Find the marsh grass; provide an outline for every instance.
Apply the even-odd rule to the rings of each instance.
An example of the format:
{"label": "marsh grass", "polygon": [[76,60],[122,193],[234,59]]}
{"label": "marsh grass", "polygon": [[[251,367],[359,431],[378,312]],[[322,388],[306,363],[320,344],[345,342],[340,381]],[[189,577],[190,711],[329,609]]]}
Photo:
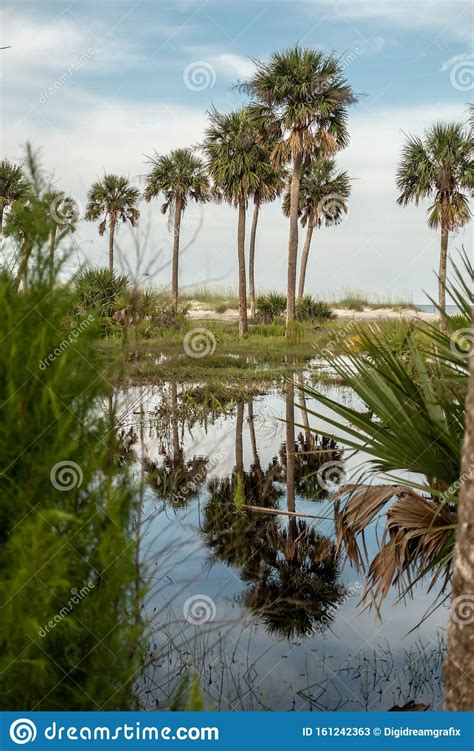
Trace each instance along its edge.
{"label": "marsh grass", "polygon": [[359,289],[345,288],[339,293],[332,293],[328,295],[328,302],[332,307],[352,310],[356,312],[360,312],[367,308],[375,310],[385,308],[397,310],[398,309],[409,308],[416,309],[410,296],[371,295]]}

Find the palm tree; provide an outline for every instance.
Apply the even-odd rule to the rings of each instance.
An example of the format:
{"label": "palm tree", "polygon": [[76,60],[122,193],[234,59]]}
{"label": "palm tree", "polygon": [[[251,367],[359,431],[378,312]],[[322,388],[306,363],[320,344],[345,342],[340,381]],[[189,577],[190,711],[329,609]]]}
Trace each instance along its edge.
{"label": "palm tree", "polygon": [[[285,175],[283,170],[274,168],[270,174],[263,180],[259,184],[254,193],[254,207],[251,227],[249,247],[249,286],[250,308],[252,317],[255,316],[256,308],[255,283],[255,262],[256,234],[260,210],[262,203],[274,201],[281,193],[285,184]],[[270,162],[270,153],[268,159]]]}
{"label": "palm tree", "polygon": [[109,228],[109,271],[113,274],[114,250],[114,238],[117,221],[128,222],[134,227],[139,218],[140,212],[137,207],[140,196],[140,191],[131,185],[127,177],[107,173],[102,179],[94,183],[89,190],[85,216],[86,221],[95,221],[102,218],[98,228],[100,237],[105,233],[108,222]]}
{"label": "palm tree", "polygon": [[27,198],[30,186],[28,180],[20,166],[13,164],[6,159],[0,161],[0,241],[3,236],[3,223],[5,210],[10,208],[14,202],[22,200]]}
{"label": "palm tree", "polygon": [[474,135],[458,123],[447,123],[437,122],[427,131],[424,138],[409,136],[402,150],[402,156],[397,173],[396,183],[400,193],[398,204],[405,206],[413,201],[417,206],[422,198],[433,198],[433,203],[428,209],[428,227],[441,229],[440,256],[438,278],[438,302],[440,314],[440,330],[446,332],[446,275],[448,242],[449,232],[458,229],[468,222],[471,216],[467,196],[462,190],[472,191],[474,187],[474,163],[472,158],[474,142]]}
{"label": "palm tree", "polygon": [[151,168],[146,178],[146,184],[144,195],[145,201],[149,201],[163,192],[165,199],[161,209],[162,213],[174,211],[174,233],[172,271],[172,304],[176,310],[178,303],[178,272],[181,218],[190,199],[199,202],[204,202],[210,199],[210,184],[204,163],[199,157],[194,154],[192,148],[182,148],[171,151],[168,155],[156,155],[148,160]]}
{"label": "palm tree", "polygon": [[245,252],[245,234],[246,214],[249,197],[254,195],[259,185],[271,175],[272,170],[265,147],[257,142],[255,132],[247,107],[224,115],[214,110],[210,113],[211,123],[206,132],[204,148],[208,161],[208,169],[214,183],[214,187],[219,196],[232,205],[238,208],[238,244],[239,288],[239,332],[241,336],[247,334],[247,306]]}
{"label": "palm tree", "polygon": [[[314,160],[302,174],[300,186],[300,209],[301,225],[307,228],[301,261],[298,291],[298,302],[303,298],[307,265],[314,227],[329,226],[340,223],[348,210],[347,202],[351,192],[350,179],[346,171],[336,171],[336,163],[334,159],[322,156]],[[283,211],[288,217],[290,212],[291,194],[289,188],[285,194],[283,201]]]}
{"label": "palm tree", "polygon": [[256,123],[268,120],[275,123],[279,132],[279,140],[272,154],[275,165],[292,163],[288,256],[287,334],[296,314],[296,272],[297,264],[299,195],[301,175],[305,163],[317,153],[331,154],[348,144],[348,136],[346,126],[347,106],[356,100],[349,83],[342,77],[343,67],[338,59],[321,51],[306,49],[297,46],[282,53],[274,53],[268,62],[257,62],[257,70],[251,81],[242,87],[253,97],[255,104],[251,107]]}

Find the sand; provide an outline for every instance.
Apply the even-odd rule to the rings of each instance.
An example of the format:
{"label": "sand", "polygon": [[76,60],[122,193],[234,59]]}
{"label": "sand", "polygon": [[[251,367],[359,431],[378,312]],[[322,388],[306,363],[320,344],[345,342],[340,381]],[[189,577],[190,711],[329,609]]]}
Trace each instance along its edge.
{"label": "sand", "polygon": [[[366,308],[362,311],[356,311],[349,309],[335,309],[336,316],[341,319],[364,320],[396,319],[411,318],[428,321],[433,321],[438,318],[437,314],[431,313],[421,312],[412,308],[407,308],[395,309],[389,307],[376,309]],[[188,316],[192,319],[208,319],[232,322],[233,321],[238,321],[239,314],[237,309],[229,309],[223,313],[218,313],[211,309],[207,308],[205,304],[197,301],[190,301],[191,307]],[[250,317],[250,310],[248,314]]]}

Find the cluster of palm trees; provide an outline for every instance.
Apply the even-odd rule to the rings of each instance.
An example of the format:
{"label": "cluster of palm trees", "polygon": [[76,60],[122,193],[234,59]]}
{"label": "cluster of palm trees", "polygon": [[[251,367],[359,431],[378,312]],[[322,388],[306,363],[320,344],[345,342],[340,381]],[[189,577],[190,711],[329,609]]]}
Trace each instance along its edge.
{"label": "cluster of palm trees", "polygon": [[[183,215],[190,202],[225,201],[238,210],[237,237],[240,335],[247,333],[247,304],[249,296],[251,314],[255,313],[255,257],[257,225],[262,205],[283,195],[283,209],[289,220],[287,300],[287,332],[295,318],[297,300],[303,296],[308,259],[314,228],[337,224],[347,212],[352,183],[346,171],[337,171],[335,154],[348,145],[347,110],[358,99],[343,74],[343,64],[334,55],[297,46],[281,53],[274,53],[267,62],[256,62],[256,72],[250,80],[238,88],[250,97],[246,105],[225,115],[212,108],[203,141],[198,147],[178,148],[165,155],[156,154],[149,159],[143,194],[127,177],[108,174],[93,184],[88,194],[85,219],[99,222],[99,235],[109,229],[109,271],[113,271],[115,233],[119,222],[135,225],[140,217],[139,202],[142,197],[148,202],[163,195],[162,213],[169,212],[174,224],[171,290],[173,307],[178,305],[180,232]],[[433,196],[428,218],[429,226],[442,229],[439,274],[439,299],[442,329],[446,327],[445,304],[446,260],[449,233],[464,225],[471,217],[467,194],[474,188],[473,125],[437,123],[426,134],[425,138],[409,137],[403,149],[397,177],[401,206]],[[28,183],[21,168],[4,161],[0,165],[0,224],[3,228],[3,213],[28,192]],[[247,212],[251,200],[254,207],[250,235],[248,272],[245,249]],[[297,288],[299,222],[306,230]]]}

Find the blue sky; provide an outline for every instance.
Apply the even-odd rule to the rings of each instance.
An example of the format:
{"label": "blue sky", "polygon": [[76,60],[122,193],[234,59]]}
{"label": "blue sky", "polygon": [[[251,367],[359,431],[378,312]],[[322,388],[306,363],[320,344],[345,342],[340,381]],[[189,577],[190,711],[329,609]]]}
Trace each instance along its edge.
{"label": "blue sky", "polygon": [[[420,133],[436,119],[464,120],[473,89],[472,4],[464,0],[308,0],[304,2],[221,0],[202,1],[117,0],[99,3],[86,0],[3,1],[3,40],[13,48],[2,53],[2,153],[19,159],[26,139],[42,149],[44,166],[53,171],[57,182],[83,205],[88,185],[106,170],[126,174],[138,181],[145,168],[143,155],[200,142],[210,105],[229,111],[244,99],[231,85],[252,73],[252,57],[265,58],[273,51],[299,43],[340,54],[348,78],[355,91],[363,95],[350,114],[351,144],[337,159],[354,179],[350,213],[341,226],[316,233],[308,277],[309,291],[321,295],[350,286],[384,294],[408,293],[417,301],[423,301],[422,289],[433,292],[438,249],[438,234],[426,228],[424,207],[403,209],[397,206],[394,176],[404,132]],[[236,271],[236,215],[228,206],[208,206],[190,213],[183,234],[189,248],[183,255],[182,284],[211,279],[233,285]],[[144,206],[139,238],[141,261],[135,259],[136,249],[127,230],[122,230],[119,239],[124,267],[140,275],[155,259],[153,282],[166,284],[171,243],[166,219],[160,216],[158,203]],[[257,275],[262,287],[285,287],[287,225],[276,203],[263,211],[257,253]],[[106,240],[97,236],[95,227],[82,222],[75,237],[74,262],[105,263]],[[451,247],[470,246],[470,226],[452,240]]]}

